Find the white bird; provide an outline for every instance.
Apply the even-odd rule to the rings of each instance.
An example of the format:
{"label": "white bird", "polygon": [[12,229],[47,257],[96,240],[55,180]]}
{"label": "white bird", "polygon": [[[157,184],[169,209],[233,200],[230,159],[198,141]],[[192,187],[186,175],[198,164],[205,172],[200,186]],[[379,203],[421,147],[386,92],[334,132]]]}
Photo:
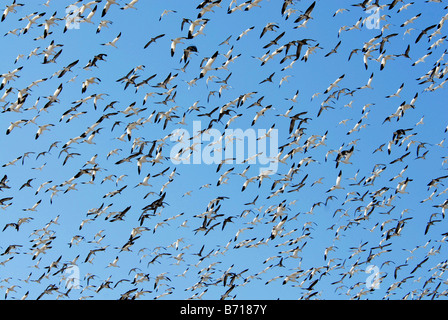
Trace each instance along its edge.
{"label": "white bird", "polygon": [[91,21],[91,20],[95,14],[97,9],[97,7],[96,5],[87,16],[87,17],[82,20],[82,22],[89,23],[93,23],[91,24],[95,23]]}
{"label": "white bird", "polygon": [[14,0],[12,4],[6,6],[6,7],[2,15],[1,21],[3,22],[9,13],[15,13],[17,12],[16,9],[18,7],[24,6],[24,4],[18,3],[16,3],[16,0]]}
{"label": "white bird", "polygon": [[41,201],[42,200],[40,200],[36,202],[31,208],[23,209],[23,211],[31,211],[35,212],[37,211],[36,208],[40,205]]}
{"label": "white bird", "polygon": [[205,66],[202,67],[201,70],[199,77],[199,78],[203,78],[207,73],[208,71],[212,70],[212,65],[216,59],[216,58],[218,55],[218,51],[216,51],[207,61],[205,65]]}
{"label": "white bird", "polygon": [[365,89],[368,88],[373,89],[372,86],[371,86],[374,74],[375,73],[372,73],[366,85],[363,86],[358,88],[357,90]]}
{"label": "white bird", "polygon": [[82,93],[85,93],[89,85],[94,84],[99,84],[99,83],[101,80],[99,78],[95,77],[91,77],[87,79],[82,83]]}
{"label": "white bird", "polygon": [[406,178],[406,180],[399,182],[396,188],[396,192],[395,193],[405,194],[409,192],[406,192],[406,190],[407,186],[410,181],[414,181],[412,179]]}
{"label": "white bird", "polygon": [[326,94],[336,87],[337,87],[337,85],[345,76],[345,74],[343,74],[325,90],[324,94]]}
{"label": "white bird", "polygon": [[109,267],[120,267],[117,265],[119,258],[117,255],[116,258],[112,262],[108,264],[106,268]]}
{"label": "white bird", "polygon": [[179,37],[177,38],[171,39],[171,49],[170,47],[171,56],[174,56],[176,47],[179,43],[183,44],[182,40],[187,38],[183,37]]}
{"label": "white bird", "polygon": [[104,17],[110,8],[113,4],[118,5],[120,5],[115,1],[117,0],[105,0],[107,1],[102,11],[102,15],[100,16]]}
{"label": "white bird", "polygon": [[380,70],[383,70],[384,69],[386,64],[388,60],[395,60],[393,59],[397,56],[392,54],[391,54],[389,55],[384,55],[381,57],[380,66]]}
{"label": "white bird", "polygon": [[412,66],[414,66],[420,63],[421,63],[425,62],[426,58],[428,58],[432,53],[432,51],[431,51],[425,55],[413,63]]}
{"label": "white bird", "polygon": [[253,26],[249,28],[244,31],[237,37],[236,41],[238,41],[250,31],[254,29],[256,27],[254,26]]}
{"label": "white bird", "polygon": [[5,299],[6,299],[9,293],[12,292],[18,292],[14,290],[16,289],[14,288],[21,288],[21,287],[17,285],[13,285],[9,287],[6,290],[5,295]]}
{"label": "white bird", "polygon": [[333,186],[328,190],[326,191],[328,192],[326,193],[331,192],[338,189],[345,189],[340,185],[341,181],[342,171],[340,171],[337,177],[335,185]]}
{"label": "white bird", "polygon": [[22,21],[26,19],[28,20],[28,24],[21,30],[23,30],[22,33],[25,34],[26,34],[33,24],[37,24],[37,20],[45,15],[45,12],[39,14],[36,12],[23,18],[20,18],[19,21]]}
{"label": "white bird", "polygon": [[188,34],[187,38],[190,39],[194,38],[194,31],[196,27],[201,25],[202,23],[205,27],[205,25],[208,21],[208,19],[197,19],[192,21],[191,20],[188,32]]}
{"label": "white bird", "polygon": [[399,97],[400,97],[400,94],[403,89],[404,85],[404,83],[402,83],[400,87],[394,94],[386,96],[386,98]]}
{"label": "white bird", "polygon": [[18,120],[14,122],[10,122],[10,125],[6,131],[6,135],[9,135],[14,128],[20,128],[20,125],[27,122],[27,120],[25,120],[21,119],[23,120]]}
{"label": "white bird", "polygon": [[96,33],[102,32],[101,31],[104,27],[108,28],[110,24],[114,23],[113,22],[109,20],[101,20],[97,28]]}
{"label": "white bird", "polygon": [[159,18],[159,21],[166,15],[170,13],[177,13],[177,11],[168,9],[165,9],[162,13]]}
{"label": "white bird", "polygon": [[126,4],[125,5],[125,6],[120,8],[121,10],[132,9],[138,9],[134,7],[135,5],[139,0],[130,0],[132,1]]}
{"label": "white bird", "polygon": [[53,127],[55,125],[53,124],[48,124],[40,126],[39,126],[38,130],[35,136],[36,141],[41,135],[44,131],[49,130],[49,127]]}
{"label": "white bird", "polygon": [[16,74],[24,67],[19,67],[14,70],[4,74],[1,74],[0,77],[3,78],[2,82],[0,85],[0,90],[2,90],[7,83],[12,80],[16,78],[17,78],[21,77]]}
{"label": "white bird", "polygon": [[37,26],[41,27],[44,26],[44,33],[43,37],[45,38],[49,35],[47,34],[51,34],[50,30],[49,32],[51,26],[53,25],[57,25],[56,21],[61,20],[63,19],[57,18],[56,18],[56,11],[52,16],[43,23]]}
{"label": "white bird", "polygon": [[119,40],[121,36],[121,32],[117,35],[118,36],[111,41],[103,44],[101,45],[105,46],[111,46],[117,48],[116,43]]}
{"label": "white bird", "polygon": [[341,8],[337,10],[333,15],[334,18],[335,16],[346,11],[350,11],[349,10],[345,8]]}

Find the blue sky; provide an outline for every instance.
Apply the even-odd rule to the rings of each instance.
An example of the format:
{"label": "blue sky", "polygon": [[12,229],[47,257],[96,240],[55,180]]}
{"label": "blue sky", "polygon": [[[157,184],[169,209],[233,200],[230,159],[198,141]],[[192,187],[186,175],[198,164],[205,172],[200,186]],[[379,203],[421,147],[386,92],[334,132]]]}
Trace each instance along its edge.
{"label": "blue sky", "polygon": [[[0,23],[2,42],[0,73],[4,75],[20,67],[17,78],[8,82],[0,93],[13,89],[3,102],[0,120],[3,132],[0,164],[6,164],[30,151],[33,155],[1,168],[7,182],[1,193],[5,200],[0,213],[1,228],[24,217],[33,218],[16,230],[9,225],[1,234],[1,262],[11,259],[0,266],[3,290],[18,285],[5,298],[18,300],[28,292],[28,299],[117,299],[128,290],[151,291],[138,298],[186,299],[199,296],[205,299],[220,299],[230,287],[224,275],[236,275],[230,299],[302,299],[308,297],[326,299],[374,299],[431,298],[444,299],[446,290],[446,241],[446,223],[440,205],[446,201],[446,180],[441,179],[436,187],[427,187],[431,180],[447,175],[446,146],[441,142],[447,137],[445,35],[446,3],[418,2],[399,12],[402,2],[390,10],[387,2],[381,0],[379,30],[362,23],[358,29],[342,31],[371,16],[352,1],[317,1],[306,26],[298,28],[297,18],[314,2],[293,1],[290,18],[281,15],[282,1],[259,1],[259,7],[227,13],[231,1],[223,1],[201,17],[207,20],[202,33],[177,45],[173,58],[170,53],[171,39],[188,36],[189,21],[181,28],[183,19],[196,20],[200,9],[190,1],[162,1],[137,1],[136,9],[119,10],[128,2],[120,1],[101,17],[106,1],[100,1],[84,11],[85,17],[98,5],[90,23],[80,21],[79,26],[63,32],[67,6],[81,7],[88,2],[52,1],[26,1]],[[278,130],[278,147],[284,146],[283,156],[297,147],[296,153],[278,165],[278,170],[260,183],[256,179],[242,192],[245,177],[240,176],[249,164],[225,163],[217,173],[217,164],[176,164],[169,159],[174,144],[169,135],[182,128],[192,136],[196,120],[205,128],[229,102],[231,111],[211,127],[222,134],[229,117],[241,114],[228,128],[246,130]],[[147,155],[154,140],[163,157],[162,163],[144,163],[139,175],[136,158],[116,164],[139,149],[131,147],[140,141],[147,142],[142,152]],[[141,211],[166,192],[164,205],[142,223],[143,231],[127,252],[120,250],[140,222]],[[304,112],[301,138],[294,144],[289,132],[290,119],[280,116],[293,106],[290,116]],[[213,207],[216,227],[208,232],[198,231],[211,201],[223,197]],[[219,67],[231,57],[235,58],[226,69],[212,70],[199,79],[203,59],[207,59],[218,51],[213,67]],[[19,19],[35,12],[46,14],[25,34],[13,35],[7,31],[24,28],[28,22]],[[103,93],[95,109],[91,98],[69,114],[80,114],[69,122],[61,116],[81,99]],[[18,99],[18,91],[41,79],[47,79],[30,89],[24,103],[17,113],[10,108]],[[62,51],[54,63],[43,64],[43,51],[53,42]],[[87,173],[73,179],[95,154],[98,171],[93,182]],[[405,102],[409,104],[417,94],[414,108],[405,111],[400,120],[383,121]],[[79,286],[68,291],[65,278],[74,275],[66,270],[75,258]],[[151,77],[147,85],[137,88],[118,81],[133,69],[137,83]],[[350,164],[336,164],[337,151],[353,147]],[[286,48],[263,65],[258,58],[292,42],[285,62]],[[43,40],[43,26],[38,26],[55,13],[59,19]],[[105,114],[110,115],[91,130],[100,129],[90,143],[81,142],[91,135],[81,136]],[[406,129],[407,140],[394,142],[389,155],[386,148],[398,129]],[[63,90],[47,112],[41,109],[61,83]],[[172,121],[155,122],[155,114],[174,108]],[[119,140],[129,124],[150,119],[132,131],[132,138]],[[258,176],[264,165],[255,160],[246,173],[247,178]],[[368,66],[364,67],[362,47],[373,38]],[[292,66],[297,40],[310,39]],[[32,261],[33,250],[47,241],[50,247]],[[184,48],[194,45],[187,67],[181,60]],[[76,65],[60,79],[53,74],[77,60]],[[270,239],[272,229],[286,216],[280,235]],[[96,67],[84,68],[97,54],[104,54],[105,61],[98,61]],[[122,221],[105,218],[130,207]],[[101,79],[82,92],[82,82],[91,77]],[[227,183],[216,186],[221,174],[232,168]],[[365,286],[379,275],[380,286],[372,291]],[[437,24],[419,42],[415,41],[422,29]],[[310,46],[318,47],[305,63],[301,58]],[[123,111],[133,103],[140,113],[127,116]],[[92,262],[84,262],[91,249],[106,248],[96,253]],[[267,23],[274,23],[279,27],[259,37]],[[340,172],[342,189],[329,192]],[[6,134],[9,125],[21,119],[26,123]],[[380,55],[394,55],[381,71]],[[38,126],[54,124],[36,140]],[[252,125],[255,114],[265,106],[272,106]],[[398,185],[411,178],[404,193],[395,193]],[[401,222],[405,223],[398,236],[387,237]],[[155,87],[169,76],[175,76],[164,89]],[[96,208],[108,208],[98,217],[87,214]],[[337,87],[324,94],[327,87],[344,74]],[[242,105],[234,104],[240,96],[253,92]],[[103,45],[121,34],[115,48]],[[149,277],[146,282],[132,282],[140,273]],[[284,206],[284,216],[273,218],[278,206]],[[96,33],[101,19],[112,23]],[[264,47],[284,31],[284,35],[275,45]],[[144,49],[146,42],[161,34],[165,35]],[[364,181],[383,168],[372,184]],[[78,245],[68,245],[75,235],[82,238]],[[150,173],[149,186],[137,186]],[[125,187],[119,195],[104,197],[108,193]],[[378,43],[390,35],[380,54]],[[60,141],[51,151],[36,158],[55,142]],[[64,144],[81,135],[80,139],[65,149]],[[291,180],[284,180],[291,168],[296,170]],[[373,75],[371,88],[360,89]],[[347,134],[361,120],[361,130]],[[431,51],[424,63],[412,64]],[[20,245],[11,253],[4,253],[10,245]],[[111,281],[110,288],[98,290],[105,281]],[[421,83],[432,72],[433,83]],[[187,110],[197,101],[200,111]],[[410,45],[410,59],[401,56]],[[59,288],[41,296],[50,285]],[[32,187],[19,189],[30,178]],[[118,267],[107,267],[118,256]],[[39,202],[36,211],[23,211]],[[314,160],[307,165],[298,163],[307,158]],[[155,286],[157,275],[167,275]],[[222,230],[224,219],[234,217]],[[340,42],[337,52],[325,57]],[[228,76],[227,84],[218,95],[222,83]],[[238,41],[240,33],[254,27]],[[390,97],[401,87],[400,97]],[[272,82],[261,82],[273,73]],[[314,145],[326,134],[324,144]],[[379,274],[367,273],[369,265]],[[211,117],[202,116],[218,107]],[[325,249],[334,246],[324,260]],[[339,8],[349,9],[334,17]],[[63,164],[68,151],[73,157]],[[403,161],[393,162],[410,151]],[[418,14],[414,22],[401,25]],[[297,281],[284,281],[295,274]],[[384,143],[383,152],[373,152]],[[427,222],[434,221],[425,235]],[[297,259],[290,255],[298,247]],[[72,182],[76,190],[66,191]],[[296,102],[289,100],[299,91]],[[361,244],[362,252],[352,255]],[[181,238],[177,249],[171,245]],[[320,106],[330,106],[319,114]],[[311,147],[299,150],[309,141]],[[82,220],[90,219],[80,230]],[[429,36],[440,27],[440,34]],[[27,56],[35,49],[38,56]],[[262,97],[261,106],[253,105]],[[280,85],[283,76],[291,76]],[[115,148],[119,153],[107,156]],[[113,108],[103,109],[114,101]],[[111,174],[113,180],[102,181]],[[151,94],[143,105],[145,94]],[[57,217],[56,224],[47,224]],[[424,159],[417,158],[427,151]]]}

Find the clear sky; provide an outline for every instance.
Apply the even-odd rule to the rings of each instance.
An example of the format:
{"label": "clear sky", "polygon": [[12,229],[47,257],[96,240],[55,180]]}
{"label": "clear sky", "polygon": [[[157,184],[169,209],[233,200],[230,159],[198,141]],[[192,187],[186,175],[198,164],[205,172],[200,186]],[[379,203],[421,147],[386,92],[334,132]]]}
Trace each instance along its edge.
{"label": "clear sky", "polygon": [[[447,290],[446,259],[447,159],[446,144],[448,119],[446,108],[446,22],[448,18],[447,1],[378,1],[380,8],[355,1],[293,1],[282,10],[283,1],[204,1],[137,1],[132,9],[120,0],[105,12],[106,1],[16,1],[20,4],[0,22],[1,126],[0,183],[0,261],[1,287],[6,299],[118,299],[125,294],[140,299],[221,299],[357,299],[445,299]],[[190,158],[180,163],[173,158],[185,146],[178,158]],[[234,152],[219,153],[232,143]],[[198,135],[197,128],[209,129],[208,134]],[[332,190],[340,174],[340,189]],[[173,52],[172,41],[181,38]],[[1,1],[5,9],[13,1]],[[53,18],[56,23],[44,28]],[[148,175],[147,185],[140,185]]]}

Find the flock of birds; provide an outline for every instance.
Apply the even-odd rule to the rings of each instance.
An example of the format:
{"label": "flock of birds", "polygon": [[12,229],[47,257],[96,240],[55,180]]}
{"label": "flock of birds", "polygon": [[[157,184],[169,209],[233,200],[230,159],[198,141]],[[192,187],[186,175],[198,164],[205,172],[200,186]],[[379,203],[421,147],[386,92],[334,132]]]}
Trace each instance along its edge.
{"label": "flock of birds", "polygon": [[[442,0],[413,1],[349,0],[344,8],[329,12],[329,1],[205,0],[194,5],[188,1],[153,15],[142,9],[143,1],[94,0],[73,2],[53,12],[52,7],[63,2],[47,0],[42,10],[27,9],[31,5],[15,0],[6,5],[0,21],[5,40],[34,46],[30,53],[9,47],[16,60],[2,62],[0,91],[2,136],[0,203],[1,242],[0,285],[6,299],[258,299],[329,299],[445,299],[448,293],[447,231],[445,216],[448,205],[448,160],[443,143],[448,131],[445,84],[448,80],[446,36],[447,7]],[[278,154],[268,156],[279,165],[277,172],[265,172],[248,158],[240,164],[222,158],[218,164],[173,164],[170,148],[182,139],[178,129],[189,129],[193,121],[202,121],[201,136],[215,129],[223,133],[217,143],[234,143],[223,134],[226,128],[265,128],[268,141],[272,130],[278,130]],[[81,31],[86,41],[78,58],[67,47]],[[175,159],[188,159],[196,149],[193,143],[177,152]],[[131,32],[126,24],[148,22],[149,30],[139,25]],[[354,17],[353,24],[339,25]],[[112,34],[119,23],[124,29]]]}

